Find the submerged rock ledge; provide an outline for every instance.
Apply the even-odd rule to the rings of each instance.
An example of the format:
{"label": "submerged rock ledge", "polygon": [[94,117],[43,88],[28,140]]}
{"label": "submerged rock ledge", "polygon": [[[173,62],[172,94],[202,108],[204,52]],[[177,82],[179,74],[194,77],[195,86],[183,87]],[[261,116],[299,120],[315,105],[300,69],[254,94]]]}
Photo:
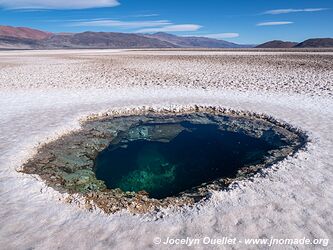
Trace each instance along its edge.
{"label": "submerged rock ledge", "polygon": [[[122,210],[126,210],[134,214],[139,213],[147,213],[170,207],[180,207],[192,205],[199,201],[209,198],[212,191],[227,190],[233,187],[232,183],[249,178],[260,172],[264,168],[268,167],[288,156],[292,156],[300,149],[306,145],[308,138],[304,132],[288,124],[279,121],[266,115],[227,109],[222,107],[194,105],[190,106],[163,108],[141,107],[122,109],[115,109],[106,113],[90,116],[85,120],[81,122],[81,129],[68,133],[53,141],[42,145],[34,156],[25,163],[20,171],[24,173],[37,175],[49,186],[66,195],[66,201],[72,203],[81,203],[80,205],[89,210],[99,209],[107,213],[115,213]],[[223,178],[212,181],[182,192],[177,196],[160,199],[151,199],[145,191],[133,192],[125,192],[120,189],[108,189],[103,181],[97,179],[94,172],[94,161],[98,153],[107,148],[110,143],[116,143],[119,138],[141,136],[149,140],[149,133],[134,132],[130,130],[134,125],[158,120],[163,123],[176,121],[185,117],[200,124],[212,123],[218,125],[225,131],[239,132],[257,138],[269,141],[279,146],[278,150],[271,150],[268,157],[265,157],[264,161],[252,166],[245,166],[239,170],[235,178]]]}

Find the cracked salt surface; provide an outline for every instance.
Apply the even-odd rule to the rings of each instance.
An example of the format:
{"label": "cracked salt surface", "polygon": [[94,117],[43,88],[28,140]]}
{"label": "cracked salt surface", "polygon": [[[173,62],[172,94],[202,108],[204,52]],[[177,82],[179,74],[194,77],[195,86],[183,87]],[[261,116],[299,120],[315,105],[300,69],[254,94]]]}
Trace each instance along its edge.
{"label": "cracked salt surface", "polygon": [[[0,216],[1,220],[0,239],[1,245],[7,249],[28,248],[43,249],[47,248],[104,249],[145,249],[153,246],[153,237],[200,237],[207,236],[213,237],[233,236],[243,238],[271,237],[282,238],[328,238],[332,240],[333,232],[333,183],[333,138],[332,134],[333,108],[332,94],[329,89],[332,85],[331,73],[326,70],[325,89],[321,89],[321,85],[299,83],[298,87],[301,95],[294,92],[288,93],[282,89],[275,90],[271,89],[264,93],[248,90],[239,91],[218,86],[212,90],[198,87],[187,88],[179,86],[128,86],[99,89],[91,88],[87,89],[67,90],[60,85],[55,89],[46,89],[36,86],[29,90],[1,89],[0,96],[0,107],[2,118],[0,122]],[[307,132],[311,141],[307,149],[267,170],[268,176],[238,183],[238,187],[229,192],[215,192],[209,201],[181,211],[162,210],[153,217],[141,216],[133,216],[125,213],[114,215],[104,215],[98,212],[90,213],[58,200],[62,196],[31,176],[18,173],[14,170],[33,154],[38,143],[53,138],[69,130],[79,128],[78,119],[92,113],[101,112],[111,109],[146,105],[154,107],[192,105],[215,105],[266,114],[296,126]],[[9,76],[0,71],[0,79],[2,87]],[[25,71],[26,75],[40,73]],[[20,75],[20,82],[24,82],[24,75]],[[155,221],[162,213],[164,218]],[[320,93],[310,96],[304,93]],[[20,53],[12,55],[19,59]],[[245,246],[240,245],[235,247],[241,249]],[[96,72],[95,81],[99,79]]]}

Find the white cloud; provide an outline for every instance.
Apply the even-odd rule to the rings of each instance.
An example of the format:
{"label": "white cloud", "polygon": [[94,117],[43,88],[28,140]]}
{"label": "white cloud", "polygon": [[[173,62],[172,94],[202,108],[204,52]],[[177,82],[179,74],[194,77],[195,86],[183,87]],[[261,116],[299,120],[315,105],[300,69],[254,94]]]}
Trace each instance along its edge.
{"label": "white cloud", "polygon": [[92,8],[107,7],[111,7],[119,5],[118,0],[0,0],[0,7],[11,9],[81,9]]}
{"label": "white cloud", "polygon": [[173,24],[169,21],[167,20],[163,20],[143,21],[124,21],[108,19],[95,19],[93,20],[86,21],[80,22],[76,22],[69,24],[72,26],[79,26],[100,27],[110,27],[131,28],[137,28],[150,27],[154,27],[170,25]]}
{"label": "white cloud", "polygon": [[136,31],[138,33],[145,33],[162,32],[172,32],[191,31],[195,31],[201,28],[202,26],[194,24],[181,24],[179,25],[169,25],[162,27],[151,28],[143,29]]}
{"label": "white cloud", "polygon": [[111,19],[99,18],[98,19],[82,20],[70,20],[69,26],[95,27],[114,27],[128,29],[140,29],[135,32],[140,33],[166,32],[194,31],[199,30],[202,26],[195,24],[175,24],[168,20],[150,20],[140,21],[142,20],[136,21],[124,21]]}
{"label": "white cloud", "polygon": [[140,14],[136,15],[132,15],[131,17],[155,17],[160,15],[158,14]]}
{"label": "white cloud", "polygon": [[303,9],[280,9],[270,10],[263,13],[264,14],[270,14],[274,15],[281,14],[293,13],[302,12],[316,12],[320,11],[329,10],[326,8],[307,8]]}
{"label": "white cloud", "polygon": [[293,22],[287,21],[280,21],[278,22],[262,22],[257,24],[257,26],[271,26],[282,25],[293,24]]}
{"label": "white cloud", "polygon": [[202,35],[205,37],[217,39],[233,38],[239,37],[239,33],[218,33],[214,34]]}

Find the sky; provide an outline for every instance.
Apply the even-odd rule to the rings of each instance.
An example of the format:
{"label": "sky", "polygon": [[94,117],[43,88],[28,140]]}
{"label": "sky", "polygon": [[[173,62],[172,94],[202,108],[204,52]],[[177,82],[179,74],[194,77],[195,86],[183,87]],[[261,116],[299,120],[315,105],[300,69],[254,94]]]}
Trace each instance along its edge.
{"label": "sky", "polygon": [[271,40],[282,40],[299,42],[309,38],[326,37],[333,37],[333,0],[192,0],[0,0],[0,25],[20,26],[34,28],[54,32],[73,32],[94,31],[140,33],[166,32],[183,36],[202,36],[225,40],[237,43],[248,44],[257,44]]}

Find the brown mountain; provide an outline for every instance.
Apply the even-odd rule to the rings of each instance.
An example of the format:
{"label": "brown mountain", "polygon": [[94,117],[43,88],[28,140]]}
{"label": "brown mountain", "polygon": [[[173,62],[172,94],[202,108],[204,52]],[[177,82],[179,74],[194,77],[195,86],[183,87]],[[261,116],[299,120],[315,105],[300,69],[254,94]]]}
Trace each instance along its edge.
{"label": "brown mountain", "polygon": [[149,35],[126,33],[104,32],[63,33],[53,34],[26,28],[25,31],[32,31],[29,33],[14,33],[18,30],[22,30],[22,28],[6,27],[3,33],[5,35],[0,35],[0,48],[34,49],[76,48],[99,48],[103,49],[108,48],[112,49],[119,48],[203,48],[232,48],[243,47],[243,46],[225,41],[203,37],[182,37],[165,33],[158,33]]}
{"label": "brown mountain", "polygon": [[0,27],[0,36],[3,37],[7,37],[18,38],[36,40],[43,40],[48,38],[53,35],[52,34],[52,33],[29,28],[21,27],[1,26]]}
{"label": "brown mountain", "polygon": [[107,32],[94,32],[72,33],[63,33],[55,34],[29,28],[4,26],[0,26],[0,48],[5,49],[45,49],[68,48],[104,48],[102,49],[111,48],[173,48],[178,46],[168,42],[153,38],[150,38],[136,34]]}
{"label": "brown mountain", "polygon": [[255,47],[258,48],[291,48],[297,45],[299,43],[286,41],[276,40],[272,40],[274,41],[271,41],[261,44]]}
{"label": "brown mountain", "polygon": [[295,46],[297,48],[333,48],[333,38],[313,38],[315,39],[311,39],[305,40],[306,41],[300,43]]}
{"label": "brown mountain", "polygon": [[173,44],[153,38],[149,38],[135,34],[127,33],[103,32],[82,32],[84,33],[64,34],[57,34],[52,36],[44,41],[43,45],[47,48],[108,48],[112,49],[117,48],[171,48],[178,47]]}
{"label": "brown mountain", "polygon": [[162,32],[157,32],[159,33],[149,34],[148,34],[143,35],[150,38],[154,38],[171,43],[179,47],[188,48],[233,48],[248,47],[252,47],[249,45],[241,45],[222,40],[215,39],[204,37],[197,37],[193,36],[187,37],[178,36]]}
{"label": "brown mountain", "polygon": [[[109,49],[132,48],[250,48],[255,46],[249,45],[241,45],[221,40],[204,37],[183,37],[161,32],[153,34],[139,34],[127,33],[105,32],[62,33],[55,34],[34,29],[21,27],[0,26],[0,49],[48,49],[93,48]],[[259,45],[255,48],[324,48],[333,47],[333,38],[318,38],[316,39],[310,39],[298,44],[297,43],[280,41],[276,40]]]}
{"label": "brown mountain", "polygon": [[0,26],[0,48],[23,49],[44,49],[67,48],[111,48],[109,49],[116,48],[229,48],[252,47],[254,46],[245,46],[221,40],[204,37],[183,37],[161,32],[149,35],[145,34],[120,33],[110,32],[94,32],[72,33],[62,33],[54,34],[29,28],[4,26]]}

